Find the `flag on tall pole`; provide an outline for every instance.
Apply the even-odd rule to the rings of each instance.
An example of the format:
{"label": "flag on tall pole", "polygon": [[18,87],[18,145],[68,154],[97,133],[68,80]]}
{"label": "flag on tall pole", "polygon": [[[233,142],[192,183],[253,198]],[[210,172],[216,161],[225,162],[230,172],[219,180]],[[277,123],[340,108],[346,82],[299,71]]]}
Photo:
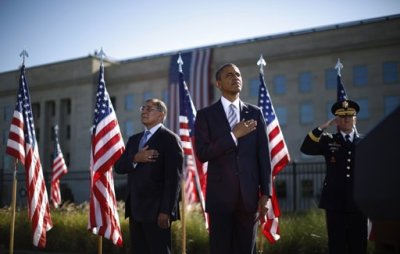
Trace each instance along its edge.
{"label": "flag on tall pole", "polygon": [[68,172],[67,168],[59,142],[58,135],[58,129],[59,129],[58,125],[55,125],[53,129],[54,141],[54,149],[52,169],[51,193],[51,200],[55,208],[58,208],[61,203],[60,179],[60,178]]}
{"label": "flag on tall pole", "polygon": [[205,190],[207,177],[206,164],[201,163],[200,161],[196,159],[193,148],[195,144],[194,131],[194,124],[197,112],[190,95],[188,88],[184,79],[184,75],[182,69],[183,61],[181,57],[178,58],[179,72],[179,101],[180,105],[179,122],[179,132],[184,152],[184,174],[185,184],[184,188],[186,200],[185,201],[189,205],[199,201],[205,216],[206,226],[208,225],[207,218],[205,211]]}
{"label": "flag on tall pole", "polygon": [[349,99],[348,98],[348,97],[341,79],[341,70],[343,67],[342,62],[341,64],[339,57],[336,65],[335,68],[337,71],[337,101],[341,101]]}
{"label": "flag on tall pole", "polygon": [[48,198],[42,167],[40,159],[38,146],[36,138],[34,122],[28,85],[25,76],[25,65],[23,64],[21,68],[18,92],[16,106],[14,111],[7,143],[6,153],[21,161],[25,169],[25,179],[27,192],[28,212],[28,216],[32,226],[33,238],[33,245],[42,248],[46,247],[46,232],[52,228],[52,223]]}
{"label": "flag on tall pole", "polygon": [[211,72],[210,67],[212,56],[212,49],[202,49],[174,55],[171,57],[169,74],[168,105],[168,109],[169,113],[167,117],[169,128],[176,133],[179,133],[179,118],[178,120],[179,112],[179,83],[177,62],[179,55],[183,60],[184,64],[182,71],[188,81],[188,86],[189,92],[192,96],[193,103],[196,108],[199,109],[209,105],[213,89],[210,80],[210,76]]}
{"label": "flag on tall pole", "polygon": [[88,229],[92,231],[93,233],[111,240],[115,245],[122,246],[123,242],[114,188],[114,182],[112,168],[114,164],[121,156],[125,148],[117,119],[114,109],[107,91],[104,76],[104,70],[103,59],[104,53],[102,49],[100,55],[102,60],[100,68],[99,79],[96,96],[96,103],[94,113],[94,125],[92,129],[91,143],[90,162],[91,183],[90,190],[90,208]]}
{"label": "flag on tall pole", "polygon": [[[341,69],[343,68],[343,64],[341,62],[339,57],[336,66],[335,64],[335,68],[337,71],[337,101],[341,101],[348,100],[349,98],[347,94],[341,79]],[[373,241],[375,240],[375,234],[373,229],[373,225],[372,221],[368,218],[368,222],[367,226],[368,228],[368,232],[367,236],[368,240]],[[358,135],[358,131],[355,125],[353,127],[356,134]]]}
{"label": "flag on tall pole", "polygon": [[[290,156],[286,145],[284,139],[271,99],[264,80],[264,71],[263,69],[266,63],[261,54],[259,61],[257,63],[260,67],[260,72],[259,76],[260,80],[258,104],[262,111],[266,122],[268,141],[270,156],[270,160],[272,171],[272,179],[274,180],[276,176],[290,161]],[[279,223],[279,218],[281,214],[278,201],[274,187],[273,186],[271,199],[268,203],[268,211],[266,220],[263,226],[263,233],[270,243],[274,243],[280,238]]]}

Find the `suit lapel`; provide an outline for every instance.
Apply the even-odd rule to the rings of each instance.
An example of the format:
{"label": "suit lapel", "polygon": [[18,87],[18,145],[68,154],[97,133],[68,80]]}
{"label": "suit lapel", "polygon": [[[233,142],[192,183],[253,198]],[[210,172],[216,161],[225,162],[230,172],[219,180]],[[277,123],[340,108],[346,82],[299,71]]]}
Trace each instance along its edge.
{"label": "suit lapel", "polygon": [[222,119],[226,119],[224,120],[225,126],[225,128],[230,130],[230,126],[225,112],[222,104],[221,99],[215,104],[215,112],[217,116],[217,120],[218,118]]}
{"label": "suit lapel", "polygon": [[248,105],[241,101],[239,102],[240,112],[240,121],[244,120],[248,120],[250,119],[249,114],[249,110]]}
{"label": "suit lapel", "polygon": [[161,126],[150,138],[146,143],[145,145],[149,145],[153,143],[156,138],[157,140],[157,136],[163,131],[163,126]]}

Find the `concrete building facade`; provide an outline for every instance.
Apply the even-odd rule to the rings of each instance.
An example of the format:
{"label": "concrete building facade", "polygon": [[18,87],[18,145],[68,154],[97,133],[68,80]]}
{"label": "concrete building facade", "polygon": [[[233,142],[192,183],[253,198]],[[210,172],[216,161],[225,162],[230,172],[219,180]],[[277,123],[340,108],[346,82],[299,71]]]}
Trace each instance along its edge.
{"label": "concrete building facade", "polygon": [[[244,84],[241,99],[257,105],[259,68],[256,63],[262,53],[267,63],[265,70],[265,79],[293,161],[302,162],[322,159],[308,157],[300,153],[299,148],[306,133],[331,118],[330,107],[336,99],[336,74],[335,65],[339,57],[344,66],[341,72],[343,82],[350,99],[357,101],[361,107],[357,126],[360,133],[366,133],[378,123],[396,107],[400,105],[400,15],[371,19],[262,37],[206,47],[213,50],[211,65],[212,74],[221,65],[227,62],[233,62],[239,67],[242,73]],[[43,170],[50,176],[53,148],[51,128],[56,122],[60,127],[60,143],[68,164],[70,179],[67,183],[78,203],[89,199],[89,173],[90,129],[92,125],[95,96],[100,63],[98,58],[90,56],[30,68],[28,58],[26,74],[29,86]],[[178,52],[121,61],[105,61],[105,78],[108,91],[112,99],[125,142],[129,135],[142,130],[139,108],[147,97],[157,97],[169,101],[168,90],[170,58]],[[13,171],[13,159],[5,154],[9,128],[15,104],[19,75],[19,70],[0,73],[0,127],[1,133],[0,166],[3,176]],[[10,195],[10,183],[5,182],[1,185],[4,203]],[[210,103],[219,99],[219,92],[214,88],[214,97]],[[71,177],[76,173],[76,179]]]}

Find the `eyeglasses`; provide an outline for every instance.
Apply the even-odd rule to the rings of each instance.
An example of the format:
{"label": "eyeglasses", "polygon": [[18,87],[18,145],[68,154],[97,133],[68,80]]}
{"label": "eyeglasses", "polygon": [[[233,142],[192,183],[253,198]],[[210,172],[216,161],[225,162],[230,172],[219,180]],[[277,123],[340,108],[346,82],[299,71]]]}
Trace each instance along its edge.
{"label": "eyeglasses", "polygon": [[140,108],[140,112],[144,112],[145,111],[149,112],[156,111],[160,111],[159,109],[150,107],[151,106],[141,106]]}

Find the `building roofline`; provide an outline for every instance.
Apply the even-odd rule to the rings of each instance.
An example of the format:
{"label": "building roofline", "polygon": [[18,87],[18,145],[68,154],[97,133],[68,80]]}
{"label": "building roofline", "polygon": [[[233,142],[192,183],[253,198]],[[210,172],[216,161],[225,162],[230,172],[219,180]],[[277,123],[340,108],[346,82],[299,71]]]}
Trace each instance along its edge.
{"label": "building roofline", "polygon": [[244,44],[252,42],[269,40],[288,37],[306,34],[326,31],[345,28],[374,23],[390,20],[400,19],[400,14],[396,14],[392,15],[366,19],[335,24],[311,28],[302,29],[289,32],[281,33],[274,34],[234,41],[223,43],[219,43],[198,47],[189,48],[181,50],[176,50],[163,53],[156,54],[139,57],[132,58],[120,61],[120,63],[126,63],[133,62],[174,55],[178,53],[184,53],[189,52],[194,50],[198,50],[210,48],[219,48],[231,46]]}

